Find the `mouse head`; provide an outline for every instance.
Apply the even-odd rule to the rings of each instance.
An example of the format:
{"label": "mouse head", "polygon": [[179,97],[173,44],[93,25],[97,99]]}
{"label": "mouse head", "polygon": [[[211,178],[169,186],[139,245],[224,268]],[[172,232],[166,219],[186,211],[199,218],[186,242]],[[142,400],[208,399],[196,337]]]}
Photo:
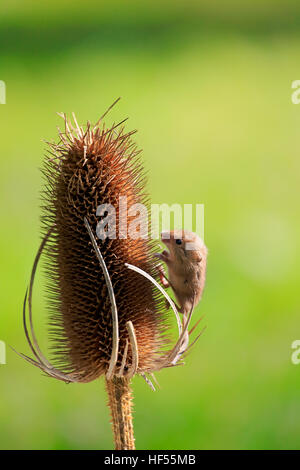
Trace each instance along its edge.
{"label": "mouse head", "polygon": [[161,233],[161,239],[165,244],[169,250],[171,257],[175,259],[182,259],[183,261],[187,259],[192,262],[200,262],[202,258],[206,257],[207,251],[206,247],[200,237],[195,233],[189,231],[183,230],[174,230],[172,231],[165,231]]}

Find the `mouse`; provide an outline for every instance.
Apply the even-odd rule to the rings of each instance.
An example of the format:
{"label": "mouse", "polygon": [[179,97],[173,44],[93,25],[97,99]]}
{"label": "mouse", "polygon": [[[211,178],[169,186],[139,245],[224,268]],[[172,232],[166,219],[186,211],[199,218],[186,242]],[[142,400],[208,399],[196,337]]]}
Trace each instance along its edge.
{"label": "mouse", "polygon": [[196,233],[185,230],[174,230],[170,231],[163,231],[161,234],[161,240],[168,248],[161,253],[156,253],[155,256],[165,263],[168,269],[168,277],[164,274],[164,269],[162,265],[158,266],[161,284],[166,288],[171,287],[178,303],[177,310],[186,318],[189,314],[191,310],[195,308],[201,299],[205,283],[206,273],[207,253],[207,249],[202,239]]}

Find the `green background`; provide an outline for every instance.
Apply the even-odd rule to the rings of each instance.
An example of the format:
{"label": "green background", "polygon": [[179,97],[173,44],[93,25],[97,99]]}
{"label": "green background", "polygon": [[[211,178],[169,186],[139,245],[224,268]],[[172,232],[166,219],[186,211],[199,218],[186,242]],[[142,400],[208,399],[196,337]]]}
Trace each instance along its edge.
{"label": "green background", "polygon": [[[207,281],[204,297],[195,314],[195,319],[204,312],[207,329],[182,368],[166,369],[157,375],[162,388],[154,394],[139,377],[134,379],[136,444],[138,449],[299,449],[300,417],[300,367],[291,363],[291,343],[300,337],[299,306],[299,234],[300,107],[291,102],[291,82],[300,78],[300,1],[173,1],[146,2],[54,1],[43,3],[20,1],[2,1],[0,23],[0,77],[7,85],[7,105],[0,105],[1,277],[0,339],[7,343],[7,364],[0,366],[0,447],[4,449],[109,449],[113,446],[103,379],[86,385],[68,385],[45,377],[10,350],[8,344],[28,354],[21,321],[21,307],[33,259],[39,243],[39,194],[43,180],[39,171],[45,150],[43,140],[57,140],[57,128],[63,124],[56,112],[76,113],[79,122],[95,121],[119,95],[123,98],[109,116],[108,123],[129,116],[128,129],[138,128],[137,138],[149,176],[149,190],[154,203],[205,203],[205,240],[209,250]],[[43,348],[47,350],[46,317],[41,278],[35,286],[34,307],[37,330]]]}

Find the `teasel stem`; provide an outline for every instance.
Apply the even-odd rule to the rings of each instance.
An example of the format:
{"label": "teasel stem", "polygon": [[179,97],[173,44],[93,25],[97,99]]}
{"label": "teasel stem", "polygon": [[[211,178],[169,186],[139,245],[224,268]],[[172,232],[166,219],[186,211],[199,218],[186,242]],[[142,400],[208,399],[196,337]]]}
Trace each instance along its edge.
{"label": "teasel stem", "polygon": [[114,436],[115,450],[135,450],[135,443],[133,427],[132,410],[132,392],[129,378],[125,377],[119,377],[114,375],[110,380],[106,378],[106,384],[112,420],[111,422]]}

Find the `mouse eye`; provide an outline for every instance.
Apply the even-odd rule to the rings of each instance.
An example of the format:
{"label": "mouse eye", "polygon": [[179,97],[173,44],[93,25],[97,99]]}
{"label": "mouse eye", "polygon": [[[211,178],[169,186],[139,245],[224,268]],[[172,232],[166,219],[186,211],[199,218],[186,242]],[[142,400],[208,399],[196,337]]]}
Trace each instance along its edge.
{"label": "mouse eye", "polygon": [[181,245],[182,244],[182,240],[178,239],[176,239],[176,243],[177,245]]}

